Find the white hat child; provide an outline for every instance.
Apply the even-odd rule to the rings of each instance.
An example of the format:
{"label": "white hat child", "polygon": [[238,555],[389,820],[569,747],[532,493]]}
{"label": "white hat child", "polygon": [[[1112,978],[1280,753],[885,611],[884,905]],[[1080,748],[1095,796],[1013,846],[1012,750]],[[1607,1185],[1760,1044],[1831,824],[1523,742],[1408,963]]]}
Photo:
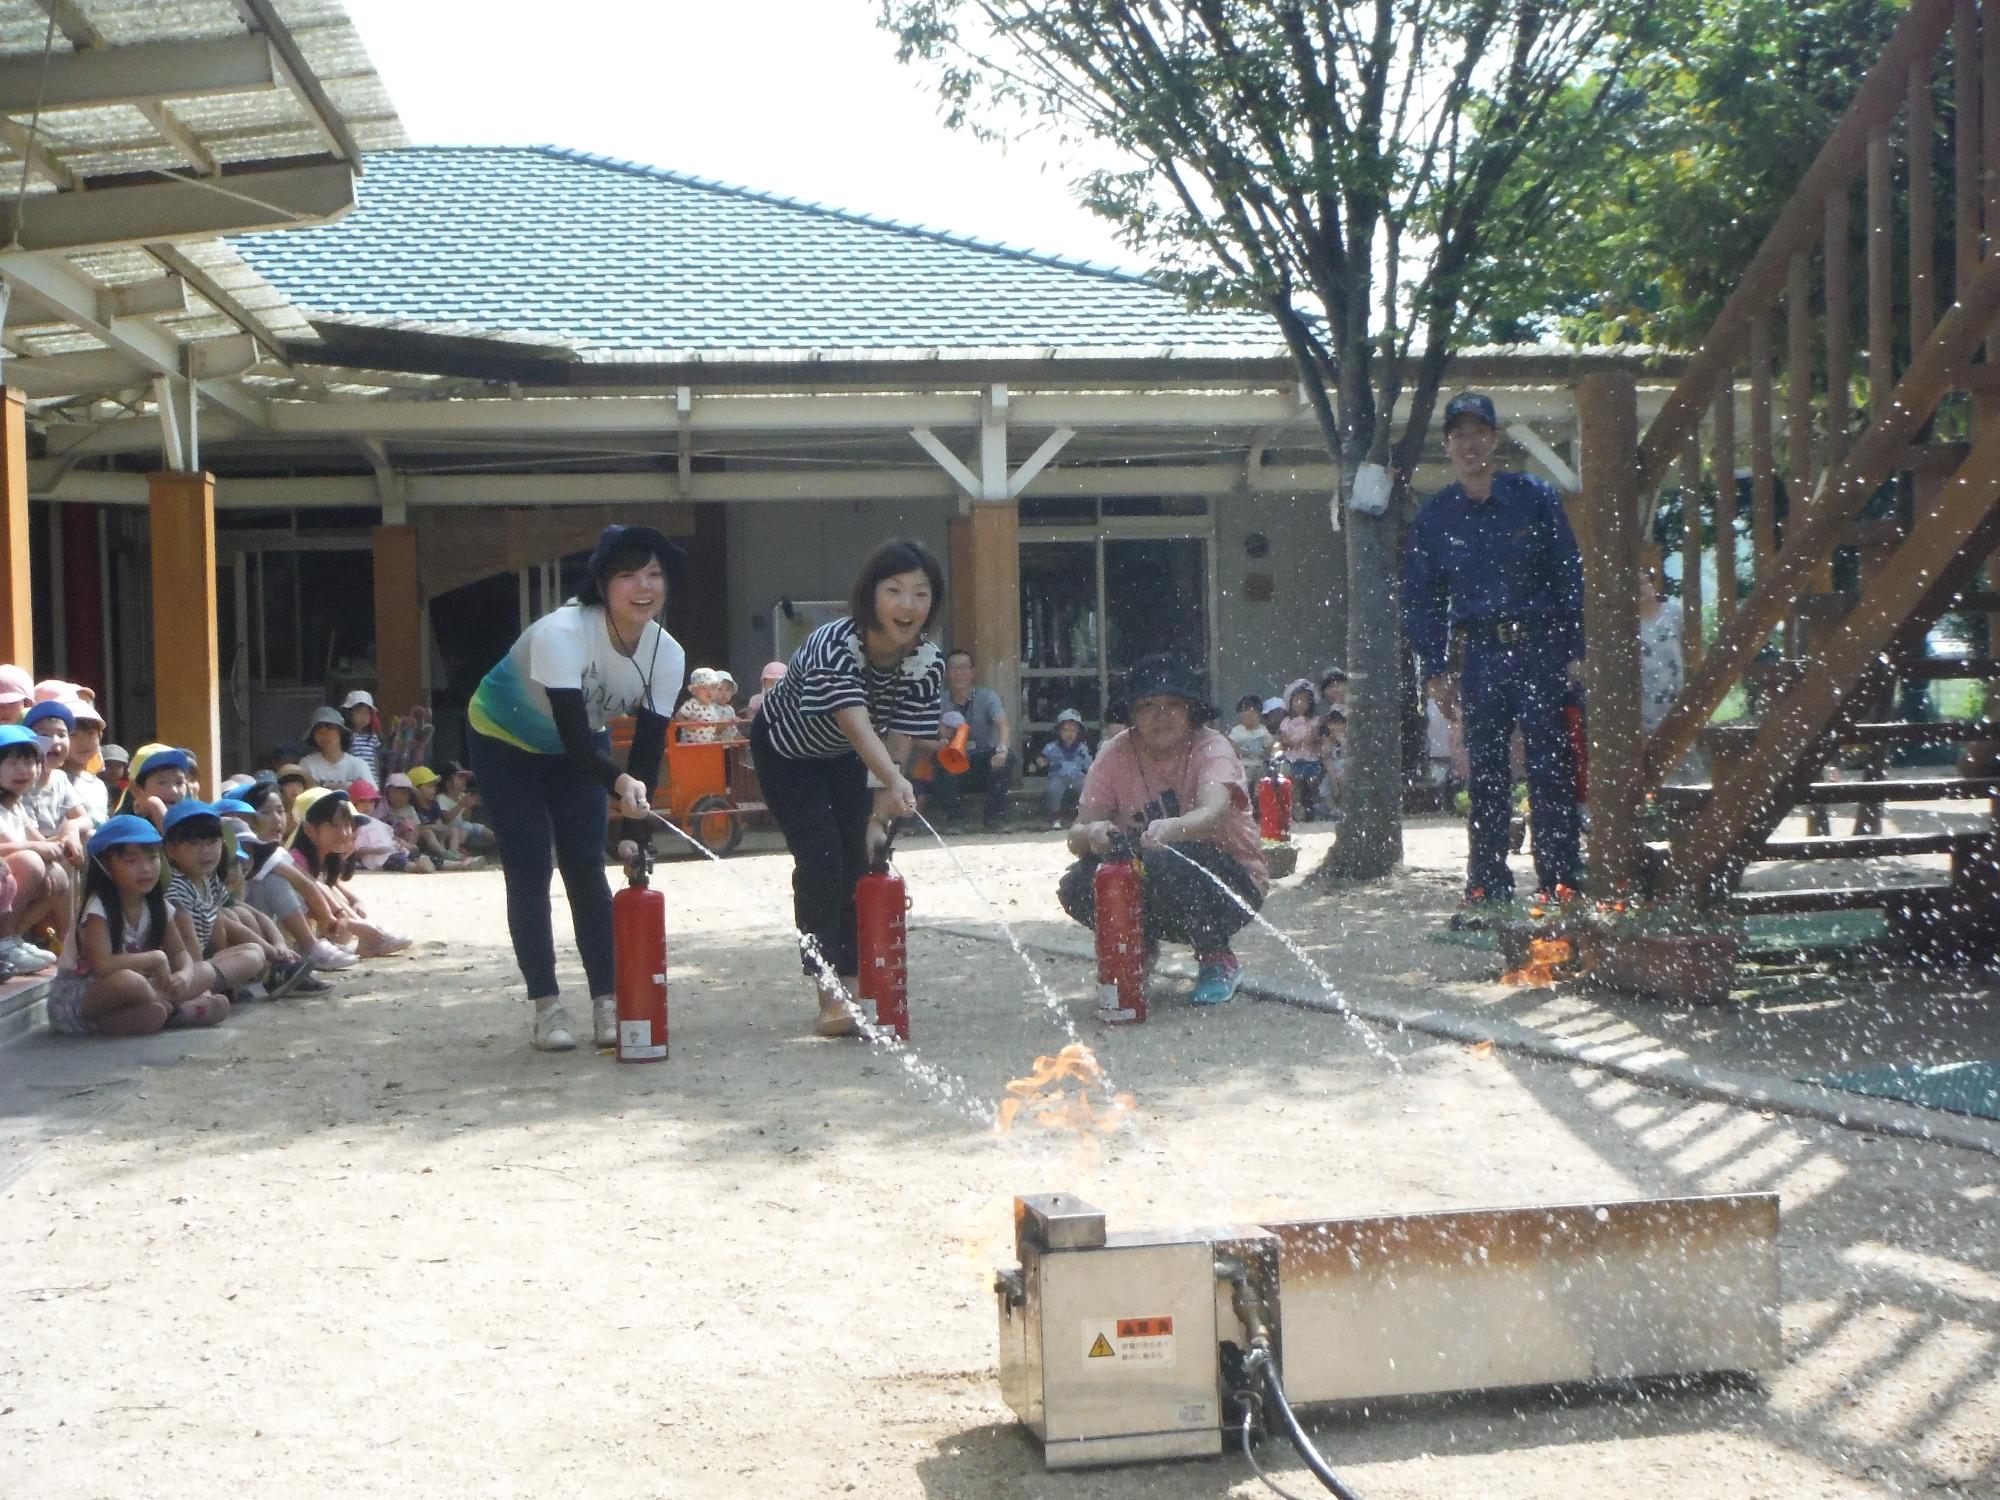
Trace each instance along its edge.
{"label": "white hat child", "polygon": [[705,667],[697,667],[689,673],[687,681],[690,687],[718,685],[720,679],[716,669]]}
{"label": "white hat child", "polygon": [[365,706],[372,709],[376,707],[375,701],[369,692],[357,689],[349,692],[341,705],[343,709],[351,709],[357,706]]}

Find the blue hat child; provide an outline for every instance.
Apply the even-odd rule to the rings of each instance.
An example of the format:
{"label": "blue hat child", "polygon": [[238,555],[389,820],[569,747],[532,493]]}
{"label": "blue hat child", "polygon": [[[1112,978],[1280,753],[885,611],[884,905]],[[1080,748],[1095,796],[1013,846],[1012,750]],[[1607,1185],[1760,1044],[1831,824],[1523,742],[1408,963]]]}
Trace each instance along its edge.
{"label": "blue hat child", "polygon": [[32,730],[23,724],[0,725],[0,754],[4,754],[7,750],[19,746],[31,746],[36,748],[36,753],[39,754],[39,739]]}
{"label": "blue hat child", "polygon": [[23,717],[22,723],[30,728],[43,721],[52,719],[60,721],[68,730],[74,730],[76,721],[73,711],[61,702],[47,700],[34,704]]}
{"label": "blue hat child", "polygon": [[160,845],[163,841],[160,832],[145,818],[130,814],[120,814],[110,818],[91,836],[86,847],[89,855],[94,858],[100,857],[112,848],[121,845]]}
{"label": "blue hat child", "polygon": [[189,837],[219,836],[220,830],[220,814],[216,808],[207,803],[194,799],[184,799],[167,809],[162,819],[163,831],[170,839],[179,828],[193,820],[204,819],[215,826],[212,830],[204,826],[190,832]]}

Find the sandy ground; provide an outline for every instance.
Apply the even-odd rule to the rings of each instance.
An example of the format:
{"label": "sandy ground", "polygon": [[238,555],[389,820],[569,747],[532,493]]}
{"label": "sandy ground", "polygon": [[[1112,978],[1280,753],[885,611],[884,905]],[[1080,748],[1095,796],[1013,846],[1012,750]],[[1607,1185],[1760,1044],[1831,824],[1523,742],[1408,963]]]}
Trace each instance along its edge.
{"label": "sandy ground", "polygon": [[[1993,1157],[1650,1091],[1600,1072],[1405,1034],[1369,1040],[1339,1018],[1251,1000],[1206,1013],[1164,997],[1146,1027],[1101,1034],[1088,1018],[1083,965],[1044,957],[1053,1010],[1004,944],[944,935],[943,925],[993,927],[994,913],[934,850],[911,849],[914,1067],[860,1044],[816,1041],[781,912],[790,867],[768,854],[669,869],[674,1057],[656,1068],[530,1051],[494,875],[376,878],[370,894],[425,941],[320,999],[256,1007],[217,1032],[118,1045],[36,1038],[0,1052],[0,1104],[16,1126],[0,1167],[0,1496],[330,1496],[1208,1496],[1264,1493],[1240,1457],[1052,1476],[998,1397],[992,1268],[1009,1260],[1013,1194],[1067,1189],[1105,1208],[1113,1228],[1733,1189],[1783,1193],[1786,1361],[1757,1387],[1638,1397],[1486,1398],[1319,1419],[1319,1443],[1365,1497],[2000,1495],[2000,1174]],[[1424,941],[1454,887],[1445,834],[1417,835],[1418,868],[1385,886],[1328,897],[1286,887],[1271,908],[1347,987],[1428,985],[1441,1003],[1530,1014],[1561,999],[1499,990],[1476,955]],[[1100,1141],[990,1130],[1002,1084],[1065,1041],[1070,1015],[1138,1106],[1134,1130]],[[1060,846],[1047,834],[961,845],[981,885],[1029,938],[1066,936],[1050,895]],[[1298,1494],[1313,1483],[1288,1452],[1268,1444],[1264,1461]],[[1291,962],[1262,938],[1245,947],[1260,972]]]}

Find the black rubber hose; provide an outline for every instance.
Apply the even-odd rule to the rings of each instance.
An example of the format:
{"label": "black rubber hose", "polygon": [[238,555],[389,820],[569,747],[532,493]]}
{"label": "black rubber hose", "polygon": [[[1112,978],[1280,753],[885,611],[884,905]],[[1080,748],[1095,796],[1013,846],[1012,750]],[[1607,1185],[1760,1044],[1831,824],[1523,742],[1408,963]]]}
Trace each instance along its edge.
{"label": "black rubber hose", "polygon": [[1328,1490],[1341,1500],[1359,1500],[1318,1452],[1300,1424],[1288,1401],[1274,1362],[1267,1357],[1262,1363],[1264,1379],[1273,1403],[1281,1417],[1286,1435],[1306,1465]]}

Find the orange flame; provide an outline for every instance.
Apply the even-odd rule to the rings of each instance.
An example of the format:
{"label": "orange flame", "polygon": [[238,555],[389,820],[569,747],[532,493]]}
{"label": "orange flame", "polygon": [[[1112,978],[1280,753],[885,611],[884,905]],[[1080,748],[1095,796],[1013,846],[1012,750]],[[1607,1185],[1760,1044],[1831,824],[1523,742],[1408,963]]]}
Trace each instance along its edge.
{"label": "orange flame", "polygon": [[1501,976],[1501,982],[1508,985],[1542,987],[1554,986],[1557,968],[1569,963],[1574,955],[1571,940],[1558,938],[1530,938],[1528,959],[1522,966]]}
{"label": "orange flame", "polygon": [[[1008,1097],[1001,1101],[996,1112],[995,1133],[1007,1133],[1023,1113],[1035,1123],[1049,1129],[1073,1131],[1085,1135],[1107,1133],[1119,1127],[1136,1105],[1135,1097],[1127,1093],[1107,1094],[1106,1078],[1090,1046],[1072,1042],[1054,1056],[1038,1056],[1029,1074],[1006,1083]],[[1096,1090],[1100,1101],[1093,1104],[1091,1093]],[[1074,1094],[1067,1091],[1068,1084],[1075,1084]]]}

